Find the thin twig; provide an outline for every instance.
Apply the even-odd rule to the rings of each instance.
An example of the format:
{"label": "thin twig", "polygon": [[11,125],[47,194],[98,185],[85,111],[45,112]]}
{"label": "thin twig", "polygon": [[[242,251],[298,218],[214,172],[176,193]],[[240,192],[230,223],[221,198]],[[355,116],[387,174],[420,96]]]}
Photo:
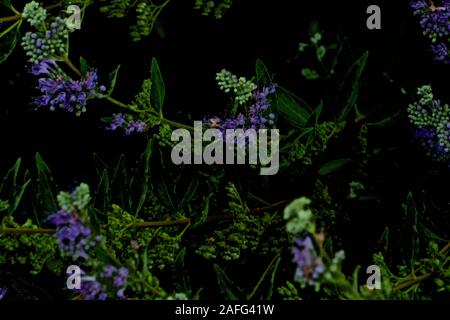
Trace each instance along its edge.
{"label": "thin twig", "polygon": [[[413,279],[401,282],[395,286],[395,290],[401,290],[419,283],[426,280],[435,274],[436,272],[435,270],[431,270],[431,271]],[[439,255],[442,255],[446,253],[450,248],[450,242],[449,242],[439,251]]]}
{"label": "thin twig", "polygon": [[[178,220],[156,221],[141,222],[133,223],[130,227],[137,228],[149,228],[166,227],[182,225],[187,225],[191,223],[191,218],[184,218]],[[45,228],[24,228],[20,227],[14,228],[0,227],[0,234],[45,234],[45,233],[49,234],[54,233],[57,229]],[[271,205],[259,208],[251,209],[249,213],[253,215],[257,215],[265,212],[274,211],[280,209],[286,205],[290,201],[281,201]],[[206,223],[213,223],[219,221],[231,220],[235,217],[231,214],[213,214],[207,218]]]}

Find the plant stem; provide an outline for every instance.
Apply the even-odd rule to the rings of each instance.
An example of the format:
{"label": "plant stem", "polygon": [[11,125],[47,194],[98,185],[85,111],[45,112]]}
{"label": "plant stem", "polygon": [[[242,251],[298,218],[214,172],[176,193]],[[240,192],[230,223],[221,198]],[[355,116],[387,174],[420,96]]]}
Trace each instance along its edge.
{"label": "plant stem", "polygon": [[134,110],[128,106],[128,105],[117,100],[116,99],[109,96],[105,96],[104,98],[113,104],[114,104],[119,107],[127,110],[133,112],[139,112],[135,110]]}
{"label": "plant stem", "polygon": [[15,15],[13,16],[1,17],[0,19],[0,23],[8,22],[13,21],[19,20],[22,17],[19,15]]}
{"label": "plant stem", "polygon": [[[0,23],[14,21],[22,19],[22,17],[21,13],[14,9],[13,11],[16,13],[14,16],[0,17]],[[61,7],[62,3],[61,2],[59,3],[45,7],[46,10],[51,10],[55,8]]]}
{"label": "plant stem", "polygon": [[[429,278],[436,273],[433,269],[432,271],[431,271],[413,279],[401,282],[395,286],[395,290],[401,290],[419,283]],[[446,253],[450,248],[450,242],[449,242],[439,251],[439,255],[442,255]]]}
{"label": "plant stem", "polygon": [[183,225],[190,224],[191,219],[187,218],[171,221],[160,221],[142,222],[133,224],[132,226],[136,228],[149,228],[153,227],[170,226]]}
{"label": "plant stem", "polygon": [[[183,225],[191,225],[191,219],[187,218],[177,220],[159,221],[140,222],[136,223],[130,225],[130,227],[139,228],[150,228],[165,227]],[[55,232],[55,229],[47,228],[21,228],[23,227],[12,228],[0,227],[0,234],[33,234],[46,233],[50,234]],[[278,210],[290,201],[281,201],[265,207],[251,209],[249,213],[255,215],[270,211]],[[212,223],[216,221],[232,220],[234,215],[228,214],[223,215],[223,214],[218,213],[208,217],[206,221],[208,223]]]}
{"label": "plant stem", "polygon": [[260,278],[253,290],[247,298],[249,300],[254,296],[259,288],[263,282],[265,278],[269,272],[272,268],[273,265],[277,262],[279,258],[279,254],[277,254],[272,260]]}
{"label": "plant stem", "polygon": [[63,57],[63,60],[69,68],[73,71],[80,77],[82,77],[82,73],[81,72],[71,61],[67,55]]}
{"label": "plant stem", "polygon": [[163,118],[159,118],[159,120],[163,123],[165,123],[174,127],[179,128],[190,130],[194,130],[195,129],[191,126],[187,125],[177,122],[167,119]]}
{"label": "plant stem", "polygon": [[0,227],[0,234],[43,234],[47,233],[50,234],[55,232],[55,229],[39,228],[25,228],[19,227],[21,228],[16,228]]}
{"label": "plant stem", "polygon": [[5,35],[9,33],[11,31],[17,26],[21,24],[22,22],[23,21],[19,20],[17,21],[12,25],[4,31],[1,33],[0,34],[0,38],[1,38]]}
{"label": "plant stem", "polygon": [[395,285],[395,290],[401,290],[419,283],[431,277],[434,273],[433,271],[428,273],[427,273],[418,277],[414,279],[405,281],[400,283],[396,286]]}

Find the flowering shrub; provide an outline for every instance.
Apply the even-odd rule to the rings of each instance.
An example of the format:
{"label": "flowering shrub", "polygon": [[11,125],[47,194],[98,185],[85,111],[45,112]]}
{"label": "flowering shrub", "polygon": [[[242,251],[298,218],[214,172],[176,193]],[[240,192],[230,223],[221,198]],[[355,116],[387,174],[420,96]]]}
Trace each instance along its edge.
{"label": "flowering shrub", "polygon": [[[33,146],[34,164],[30,164],[29,152],[21,156],[10,170],[4,170],[6,160],[0,159],[2,178],[0,189],[0,300],[60,298],[89,300],[284,299],[423,299],[447,297],[450,290],[448,195],[439,186],[448,179],[450,140],[450,115],[444,92],[434,95],[431,84],[416,88],[423,79],[395,80],[389,78],[392,66],[375,67],[378,55],[351,49],[351,41],[341,34],[330,34],[317,22],[312,22],[308,35],[300,32],[298,49],[287,62],[289,71],[284,73],[278,63],[265,63],[256,56],[254,70],[219,62],[220,68],[187,75],[177,93],[176,76],[171,73],[183,59],[164,62],[156,44],[175,33],[169,26],[165,33],[165,20],[178,1],[78,0],[21,2],[0,0],[0,61],[3,67],[19,60],[31,91],[23,90],[16,99],[26,95],[32,111],[13,104],[16,112],[50,119],[51,139],[61,138],[61,144],[44,158],[36,151],[44,145]],[[193,124],[199,118],[200,134],[212,128],[225,137],[228,130],[254,131],[273,130],[279,139],[267,141],[272,151],[279,148],[280,170],[276,176],[258,176],[262,163],[231,165],[176,165],[170,157],[176,142],[171,135],[176,128],[198,133]],[[450,1],[433,2],[422,0],[401,8],[419,17],[419,26],[432,43],[436,63],[450,62],[447,42],[450,29]],[[118,18],[131,23],[124,37],[117,36],[110,59],[121,56],[119,48],[133,45],[126,61],[114,62],[88,56],[108,41],[106,30],[99,39],[92,23],[99,18],[110,26],[124,27]],[[197,13],[223,20],[189,17],[210,23],[226,23],[228,12],[236,13],[242,1],[221,0],[209,1],[195,0],[189,6]],[[243,144],[232,142],[231,149],[250,151],[264,139],[249,135]],[[131,76],[127,67],[139,61],[141,50],[148,58],[140,65],[147,70],[140,79]],[[68,162],[67,149],[78,147],[99,151],[91,159],[80,155]],[[188,111],[186,106],[176,107],[176,100],[186,103],[195,92],[202,98],[194,102],[201,109]],[[381,79],[389,80],[379,86],[391,94],[388,100],[372,83]],[[84,48],[83,36],[92,31],[91,48]],[[39,291],[25,284],[52,281]],[[68,142],[69,131],[75,131],[77,145]],[[94,122],[96,136],[85,136]],[[80,16],[67,9],[71,4],[78,7]],[[201,140],[200,147],[210,147],[214,142]],[[195,157],[202,159],[196,147],[189,146]],[[81,22],[81,32],[68,22]],[[157,50],[149,60],[147,47]],[[73,120],[77,129],[63,128]],[[213,85],[207,86],[199,78],[205,78]],[[214,100],[214,106],[200,107]],[[286,57],[277,53],[276,61]]]}

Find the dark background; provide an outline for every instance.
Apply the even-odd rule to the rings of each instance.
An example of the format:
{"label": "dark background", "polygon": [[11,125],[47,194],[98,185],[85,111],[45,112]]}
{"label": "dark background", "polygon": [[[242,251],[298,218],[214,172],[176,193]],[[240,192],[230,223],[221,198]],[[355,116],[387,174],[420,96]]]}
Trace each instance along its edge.
{"label": "dark background", "polygon": [[[222,112],[226,102],[215,83],[215,73],[225,68],[237,74],[252,76],[256,58],[262,59],[278,81],[314,106],[322,99],[326,100],[325,113],[331,114],[336,106],[332,103],[338,83],[308,82],[301,77],[300,68],[308,65],[309,61],[288,62],[298,53],[298,43],[308,39],[308,29],[311,22],[318,19],[326,41],[332,41],[337,34],[347,37],[349,49],[343,63],[343,69],[368,50],[370,55],[359,104],[360,108],[367,114],[369,122],[376,122],[401,110],[405,111],[418,86],[432,83],[436,94],[444,101],[449,101],[448,81],[440,80],[449,67],[433,61],[428,40],[423,37],[417,20],[408,5],[409,1],[292,1],[236,0],[232,8],[222,20],[202,16],[192,9],[194,1],[174,0],[161,15],[160,22],[166,37],[161,37],[155,30],[150,37],[138,43],[132,42],[128,32],[130,21],[107,19],[95,10],[89,9],[82,30],[72,35],[70,56],[74,62],[81,55],[87,59],[90,65],[98,68],[101,78],[106,81],[108,73],[119,64],[122,65],[114,96],[120,100],[129,101],[139,91],[143,79],[147,77],[152,56],[158,59],[166,84],[165,115],[182,122],[202,119],[204,115]],[[17,47],[11,58],[0,66],[0,172],[5,172],[18,157],[22,157],[26,167],[31,168],[35,153],[40,152],[51,168],[57,182],[62,188],[73,185],[75,181],[97,182],[93,153],[114,164],[122,152],[134,160],[143,151],[146,141],[143,137],[124,137],[117,133],[107,132],[99,118],[118,110],[105,101],[90,101],[88,113],[79,118],[71,114],[41,110],[35,111],[30,102],[37,95],[35,79],[26,72],[25,59],[21,48]],[[448,170],[431,163],[414,140],[404,112],[394,127],[370,130],[371,147],[389,151],[381,154],[376,166],[370,168],[369,174],[373,184],[381,194],[383,201],[352,209],[345,246],[353,249],[348,254],[361,264],[363,259],[370,259],[372,249],[385,226],[400,224],[401,206],[409,191],[428,190],[438,205],[447,205]],[[371,4],[378,4],[382,11],[382,30],[371,31],[366,28],[366,8]],[[277,200],[299,195],[298,182],[281,175],[278,180],[286,179],[285,187],[272,190],[272,197]],[[341,144],[342,153],[351,146]],[[399,92],[403,87],[407,94]]]}

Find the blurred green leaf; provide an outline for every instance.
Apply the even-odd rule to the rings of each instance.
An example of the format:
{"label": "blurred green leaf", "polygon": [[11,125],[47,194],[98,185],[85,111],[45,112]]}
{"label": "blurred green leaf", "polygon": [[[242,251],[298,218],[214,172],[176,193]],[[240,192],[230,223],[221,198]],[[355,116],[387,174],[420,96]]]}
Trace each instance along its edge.
{"label": "blurred green leaf", "polygon": [[56,190],[51,172],[48,166],[42,158],[38,152],[35,157],[38,178],[37,181],[37,197],[39,206],[41,211],[44,216],[47,216],[53,213],[58,209],[57,202],[55,196]]}
{"label": "blurred green leaf", "polygon": [[298,128],[302,128],[305,126],[310,115],[311,110],[307,103],[289,91],[279,86],[276,93],[278,108],[278,112],[292,125]]}
{"label": "blurred green leaf", "polygon": [[323,176],[328,175],[335,172],[340,169],[344,166],[351,162],[351,159],[338,159],[329,162],[322,166],[319,171],[319,175]]}
{"label": "blurred green leaf", "polygon": [[338,105],[343,107],[338,118],[339,121],[344,121],[347,117],[350,112],[354,107],[359,97],[361,82],[361,78],[366,66],[368,60],[369,52],[367,51],[357,60],[356,60],[347,73],[339,89],[338,100]]}
{"label": "blurred green leaf", "polygon": [[157,111],[160,116],[162,116],[162,112],[165,96],[165,86],[157,60],[153,57],[151,68],[151,78],[152,82],[151,93],[151,104],[153,108]]}
{"label": "blurred green leaf", "polygon": [[117,80],[118,75],[121,65],[118,65],[116,69],[111,72],[109,76],[109,87],[107,93],[108,96],[110,96],[113,92],[114,91]]}
{"label": "blurred green leaf", "polygon": [[143,207],[148,196],[148,192],[150,187],[150,162],[152,157],[154,144],[154,140],[152,137],[148,142],[144,153],[141,159],[141,162],[143,166],[142,180],[139,201],[135,211],[135,216],[138,216]]}
{"label": "blurred green leaf", "polygon": [[9,26],[4,30],[0,32],[0,63],[2,63],[8,59],[8,58],[14,50],[21,35],[20,32],[20,27],[23,20],[17,20],[15,23]]}
{"label": "blurred green leaf", "polygon": [[320,78],[320,75],[316,72],[318,71],[308,68],[303,68],[301,71],[302,76],[306,79],[309,80],[316,80]]}
{"label": "blurred green leaf", "polygon": [[258,59],[256,62],[255,68],[256,72],[256,78],[258,83],[262,85],[268,85],[272,83],[272,80],[269,72],[263,61],[262,61]]}
{"label": "blurred green leaf", "polygon": [[79,60],[80,66],[80,70],[83,75],[87,73],[88,71],[89,73],[90,68],[86,60],[82,57],[81,56]]}
{"label": "blurred green leaf", "polygon": [[197,192],[199,185],[199,179],[197,175],[195,175],[191,180],[185,192],[183,197],[179,203],[178,208],[178,210],[181,210],[190,202]]}
{"label": "blurred green leaf", "polygon": [[105,213],[109,210],[110,206],[110,184],[108,172],[106,169],[104,169],[100,179],[94,201],[95,206],[100,212],[104,214]]}
{"label": "blurred green leaf", "polygon": [[313,110],[307,122],[306,127],[310,127],[313,128],[317,126],[319,119],[323,109],[323,103],[322,100],[318,107]]}
{"label": "blurred green leaf", "polygon": [[241,291],[240,289],[236,288],[232,281],[229,278],[225,272],[219,265],[215,264],[214,263],[214,267],[216,274],[217,278],[219,287],[222,295],[225,300],[239,300],[238,296],[236,295],[234,291],[237,290]]}

